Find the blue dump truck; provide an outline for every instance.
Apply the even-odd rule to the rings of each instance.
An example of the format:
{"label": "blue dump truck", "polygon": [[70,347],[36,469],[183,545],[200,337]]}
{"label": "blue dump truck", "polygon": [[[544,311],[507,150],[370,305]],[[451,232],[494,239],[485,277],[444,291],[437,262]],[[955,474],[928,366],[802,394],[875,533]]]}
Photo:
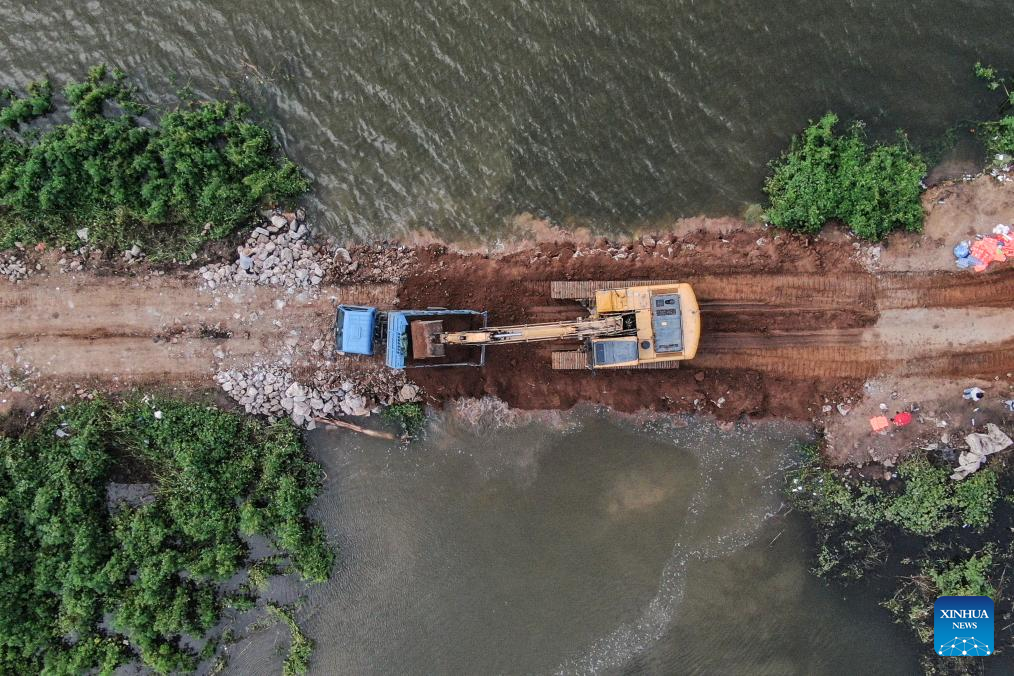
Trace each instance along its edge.
{"label": "blue dump truck", "polygon": [[423,310],[383,311],[368,306],[339,305],[334,329],[336,350],[340,354],[374,357],[382,353],[387,366],[394,369],[434,366],[482,366],[485,362],[485,346],[449,346],[443,349],[429,344],[427,331],[438,325],[450,325],[460,330],[480,330],[486,327],[487,313],[473,310],[427,309]]}

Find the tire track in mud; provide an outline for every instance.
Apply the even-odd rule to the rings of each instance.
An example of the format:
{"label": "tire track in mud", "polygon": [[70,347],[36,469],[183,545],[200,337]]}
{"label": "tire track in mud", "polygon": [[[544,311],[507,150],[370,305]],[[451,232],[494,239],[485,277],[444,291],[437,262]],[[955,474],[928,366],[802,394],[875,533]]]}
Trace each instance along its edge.
{"label": "tire track in mud", "polygon": [[[772,297],[761,310],[703,302],[704,327],[734,324],[742,328],[713,332],[703,341],[694,365],[712,368],[745,368],[792,378],[870,378],[888,372],[922,375],[986,377],[1014,370],[1014,270],[1006,269],[989,275],[896,273],[828,278],[814,283],[782,278],[751,279],[751,293],[756,296],[772,291]],[[876,311],[840,309],[856,324],[827,323],[835,329],[811,329],[821,309],[837,303],[876,307]],[[880,327],[901,335],[907,332],[914,334],[924,329],[926,333],[911,341],[884,340]],[[983,326],[992,325],[990,341],[984,344],[975,340],[973,321]],[[757,313],[767,313],[778,317],[779,326],[757,329]],[[735,283],[717,291],[706,288],[705,293],[740,294],[743,285]],[[974,317],[953,314],[950,310],[975,312]],[[931,310],[916,314],[904,310]],[[926,319],[934,323],[926,330]],[[933,314],[932,309],[948,310]]]}
{"label": "tire track in mud", "polygon": [[[490,348],[486,368],[465,373],[419,374],[418,378],[435,398],[494,394],[521,408],[559,407],[590,400],[625,410],[707,408],[721,417],[733,417],[744,412],[808,417],[831,392],[856,391],[865,380],[890,373],[942,376],[991,377],[1014,371],[1014,269],[992,270],[989,274],[896,272],[871,273],[846,265],[813,273],[756,271],[681,274],[675,265],[650,279],[681,279],[693,285],[701,306],[702,340],[696,359],[663,375],[637,372],[555,372],[550,369],[550,352],[567,344]],[[519,271],[514,279],[497,277],[498,262],[470,258],[441,265],[439,270],[423,271],[398,290],[402,305],[444,305],[458,294],[469,301],[466,306],[489,310],[492,323],[556,321],[580,316],[587,311],[577,302],[552,299],[545,269]],[[570,269],[561,279],[629,280],[643,277],[617,261],[612,264],[597,263],[593,275]],[[725,399],[724,408],[716,410],[718,399]],[[473,279],[487,279],[483,285],[472,283]]]}

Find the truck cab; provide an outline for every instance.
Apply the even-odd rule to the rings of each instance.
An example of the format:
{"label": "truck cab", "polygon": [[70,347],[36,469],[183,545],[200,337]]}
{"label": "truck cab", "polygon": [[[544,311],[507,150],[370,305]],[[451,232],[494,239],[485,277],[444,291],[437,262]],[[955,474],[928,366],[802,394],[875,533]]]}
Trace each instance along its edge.
{"label": "truck cab", "polygon": [[336,350],[341,354],[351,354],[371,356],[374,354],[374,346],[376,341],[377,319],[378,313],[376,308],[363,306],[339,305],[337,312],[335,327]]}

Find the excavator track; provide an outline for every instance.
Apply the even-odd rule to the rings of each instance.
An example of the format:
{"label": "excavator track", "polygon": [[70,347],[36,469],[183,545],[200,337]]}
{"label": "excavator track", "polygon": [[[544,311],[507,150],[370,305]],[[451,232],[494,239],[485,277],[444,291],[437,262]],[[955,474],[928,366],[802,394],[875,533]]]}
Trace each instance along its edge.
{"label": "excavator track", "polygon": [[[552,370],[591,370],[588,352],[581,350],[557,351],[552,353]],[[666,361],[664,362],[646,363],[633,366],[616,367],[612,368],[598,369],[600,371],[656,370],[671,369],[679,368],[681,361]]]}
{"label": "excavator track", "polygon": [[673,285],[683,283],[679,280],[642,280],[632,279],[619,281],[555,281],[551,282],[551,298],[562,300],[576,300],[593,298],[596,291],[604,289],[615,289],[654,285]]}

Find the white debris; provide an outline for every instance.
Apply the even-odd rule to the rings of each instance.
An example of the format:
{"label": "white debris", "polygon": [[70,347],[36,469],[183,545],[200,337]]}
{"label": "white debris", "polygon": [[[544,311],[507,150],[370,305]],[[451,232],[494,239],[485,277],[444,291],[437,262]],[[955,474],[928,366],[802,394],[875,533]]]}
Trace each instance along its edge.
{"label": "white debris", "polygon": [[965,440],[969,447],[968,452],[962,452],[959,457],[959,465],[950,478],[960,480],[973,473],[979,469],[987,456],[1002,451],[1012,445],[1014,441],[994,424],[990,422],[987,426],[987,433],[973,433],[966,436]]}

